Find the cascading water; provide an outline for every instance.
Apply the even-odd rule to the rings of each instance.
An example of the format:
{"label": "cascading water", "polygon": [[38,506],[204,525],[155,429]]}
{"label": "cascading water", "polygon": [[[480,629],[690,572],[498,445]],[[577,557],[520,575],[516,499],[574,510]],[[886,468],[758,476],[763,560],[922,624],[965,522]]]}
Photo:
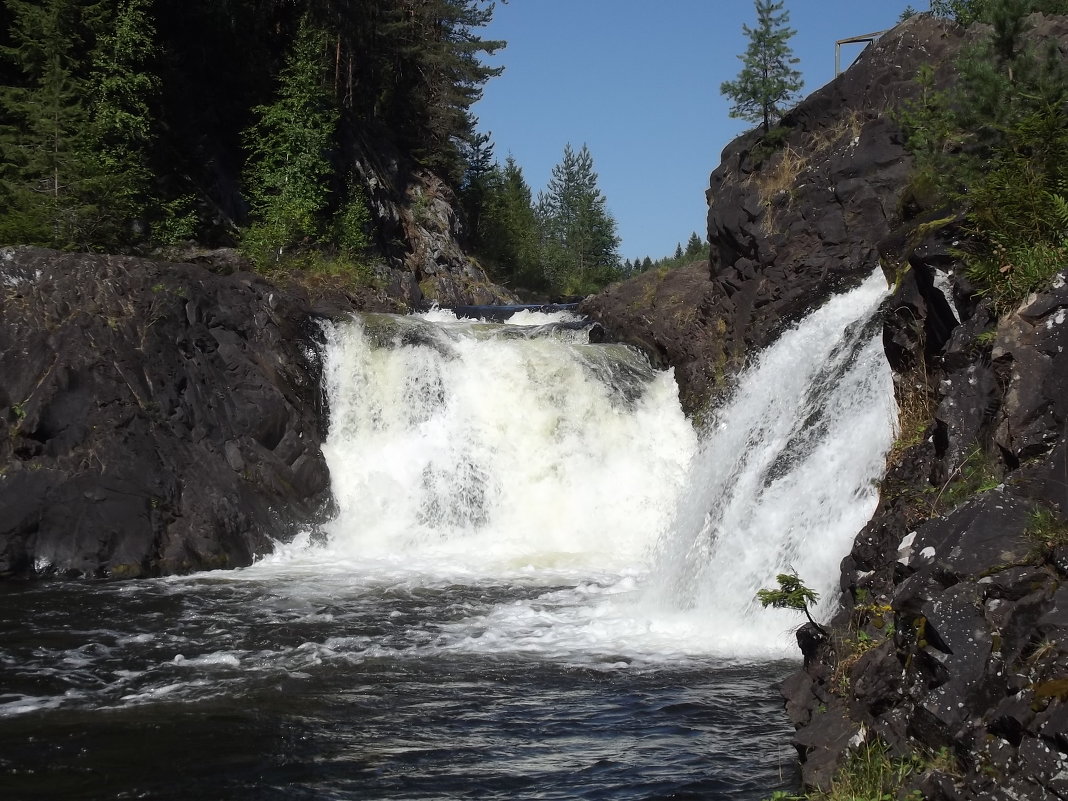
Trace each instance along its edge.
{"label": "cascading water", "polygon": [[695,447],[695,436],[680,410],[671,376],[653,371],[642,357],[626,347],[586,344],[586,331],[515,325],[539,320],[528,312],[511,325],[492,325],[432,317],[367,316],[332,332],[327,369],[332,423],[326,450],[340,514],[330,527],[330,551],[352,557],[394,560],[416,568],[431,560],[436,568],[502,576],[520,569],[634,566],[672,512],[676,491]]}
{"label": "cascading water", "polygon": [[615,799],[685,797],[754,801],[792,785],[787,724],[769,685],[791,668],[796,613],[755,607],[754,593],[791,568],[831,604],[838,563],[871,511],[894,416],[890,374],[881,353],[874,313],[885,288],[874,278],[811,315],[758,358],[699,434],[682,415],[673,379],[626,346],[590,345],[578,321],[523,312],[507,325],[462,321],[442,312],[410,317],[367,315],[329,330],[325,357],[331,420],[326,448],[339,514],[323,531],[303,535],[248,569],[127,583],[2,586],[0,652],[0,781],[12,797],[355,798]]}
{"label": "cascading water", "polygon": [[881,274],[874,275],[854,291],[836,297],[785,334],[743,374],[732,397],[712,414],[668,536],[661,544],[650,590],[664,606],[698,610],[708,626],[718,632],[725,650],[752,654],[780,644],[788,618],[757,606],[755,596],[759,588],[773,586],[776,574],[793,571],[822,596],[816,616],[834,608],[839,563],[878,502],[877,485],[897,425],[892,376],[881,347],[881,327],[875,313],[887,290]]}
{"label": "cascading water", "polygon": [[893,435],[894,405],[890,372],[880,348],[875,312],[886,288],[881,276],[873,276],[861,288],[836,298],[780,338],[741,377],[731,400],[716,411],[700,440],[681,412],[673,380],[626,346],[589,345],[582,330],[554,328],[559,316],[521,317],[504,326],[457,320],[448,312],[416,317],[368,316],[331,330],[327,364],[332,423],[326,450],[339,509],[319,557],[364,573],[369,569],[406,574],[416,583],[514,578],[549,588],[523,604],[512,602],[446,628],[436,649],[545,649],[545,653],[654,659],[706,653],[735,658],[791,654],[792,614],[759,609],[754,595],[780,572],[794,570],[824,597],[824,612],[833,603],[837,565],[878,501],[875,485]]}

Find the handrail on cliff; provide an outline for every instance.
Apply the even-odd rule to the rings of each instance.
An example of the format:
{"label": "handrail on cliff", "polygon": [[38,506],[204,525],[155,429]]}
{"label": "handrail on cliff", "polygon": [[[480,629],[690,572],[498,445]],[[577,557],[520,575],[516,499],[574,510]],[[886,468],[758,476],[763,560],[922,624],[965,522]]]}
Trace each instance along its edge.
{"label": "handrail on cliff", "polygon": [[841,73],[841,46],[845,44],[864,43],[868,45],[872,43],[890,29],[885,29],[876,32],[840,39],[835,42],[835,78]]}

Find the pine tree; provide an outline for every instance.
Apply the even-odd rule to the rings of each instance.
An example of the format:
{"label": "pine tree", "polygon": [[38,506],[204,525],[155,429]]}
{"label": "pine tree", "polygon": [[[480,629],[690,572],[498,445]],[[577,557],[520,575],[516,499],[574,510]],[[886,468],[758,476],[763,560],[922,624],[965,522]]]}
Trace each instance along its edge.
{"label": "pine tree", "polygon": [[0,135],[0,241],[58,246],[82,245],[82,220],[85,215],[81,189],[88,170],[85,163],[87,114],[84,104],[85,86],[77,77],[80,11],[76,0],[47,0],[43,2],[7,1],[7,7],[12,16],[11,45],[3,47],[3,55],[21,70],[22,82],[0,88],[0,106],[3,110]]}
{"label": "pine tree", "polygon": [[510,285],[530,290],[544,290],[548,287],[541,269],[538,246],[537,222],[532,203],[532,192],[515,160],[509,155],[504,166],[494,165],[488,177],[485,208],[480,220],[476,245],[478,254],[487,260],[494,276]]}
{"label": "pine tree", "polygon": [[152,190],[152,173],[149,166],[151,146],[154,138],[154,121],[150,106],[159,90],[159,80],[148,66],[155,53],[155,27],[151,0],[120,0],[107,19],[91,55],[90,96],[91,117],[87,129],[89,154],[95,177],[90,187],[95,213],[93,240],[100,245],[119,247],[129,240],[135,229],[142,228]]}
{"label": "pine tree", "polygon": [[324,33],[303,19],[279,79],[277,98],[274,102],[254,109],[257,119],[245,136],[249,156],[246,175],[252,222],[242,244],[259,265],[277,264],[287,251],[301,244],[316,244],[323,237],[329,200],[328,178],[333,172],[330,155],[334,148],[338,114],[333,97],[325,83],[324,56],[326,41]]}
{"label": "pine tree", "polygon": [[729,116],[761,123],[765,133],[769,128],[772,119],[780,116],[784,105],[790,102],[803,85],[801,73],[793,67],[800,61],[793,56],[788,41],[797,32],[788,27],[789,15],[784,9],[784,3],[771,0],[754,0],[757,22],[755,29],[743,24],[743,31],[750,41],[745,54],[739,57],[744,65],[735,81],[723,81],[719,92],[733,101]]}
{"label": "pine tree", "polygon": [[539,194],[537,209],[541,234],[543,266],[554,288],[566,294],[574,294],[592,291],[619,277],[618,239],[615,221],[607,210],[606,200],[597,185],[598,176],[594,170],[592,157],[586,144],[576,154],[569,144],[565,148],[562,161],[554,167],[546,191]]}
{"label": "pine tree", "polygon": [[398,133],[420,163],[433,169],[456,186],[461,182],[465,166],[459,143],[473,137],[476,121],[469,108],[481,97],[485,82],[502,72],[503,68],[486,66],[481,59],[482,54],[493,54],[505,45],[502,41],[484,40],[475,32],[492,20],[493,3],[482,0],[388,0],[381,11],[380,29],[392,62],[382,72],[384,84],[375,104],[388,108],[387,122]]}

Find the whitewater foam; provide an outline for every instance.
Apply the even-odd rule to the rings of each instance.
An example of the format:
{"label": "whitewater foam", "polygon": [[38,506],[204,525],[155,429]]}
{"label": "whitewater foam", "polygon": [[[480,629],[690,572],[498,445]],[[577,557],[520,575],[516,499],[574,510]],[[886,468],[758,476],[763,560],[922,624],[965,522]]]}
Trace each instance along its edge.
{"label": "whitewater foam", "polygon": [[892,387],[874,315],[887,287],[876,275],[861,287],[832,301],[786,333],[739,378],[737,389],[699,438],[681,411],[672,373],[653,370],[639,353],[622,346],[591,345],[570,329],[564,339],[553,334],[561,315],[531,315],[526,327],[468,321],[440,311],[412,317],[369,315],[330,330],[325,364],[332,427],[325,448],[339,511],[322,541],[303,538],[232,578],[277,578],[302,604],[370,594],[403,596],[464,586],[488,598],[504,587],[526,589],[511,600],[463,604],[453,620],[413,628],[397,639],[325,644],[324,658],[362,659],[387,654],[539,654],[546,659],[603,666],[695,658],[767,659],[794,655],[791,632],[801,622],[794,613],[758,608],[754,592],[790,569],[825,596],[817,615],[831,609],[838,563],[878,500],[875,487],[895,424]]}

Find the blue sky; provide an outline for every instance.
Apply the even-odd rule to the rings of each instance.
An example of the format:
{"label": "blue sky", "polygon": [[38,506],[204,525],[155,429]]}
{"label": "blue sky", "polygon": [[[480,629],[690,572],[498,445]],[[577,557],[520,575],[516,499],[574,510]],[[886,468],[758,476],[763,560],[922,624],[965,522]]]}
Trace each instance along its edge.
{"label": "blue sky", "polygon": [[[567,143],[589,146],[609,208],[618,225],[621,258],[666,257],[694,231],[705,237],[705,190],[709,174],[718,164],[722,148],[751,124],[728,117],[729,102],[719,94],[720,82],[736,78],[747,43],[741,24],[756,22],[752,0],[512,0],[497,4],[493,24],[481,33],[485,39],[505,39],[509,45],[490,61],[505,66],[505,73],[487,83],[483,99],[473,108],[483,131],[492,133],[497,160],[513,155],[535,194],[545,186]],[[790,42],[805,80],[803,96],[834,78],[834,41],[895,26],[907,0],[785,0],[791,26],[798,32]],[[861,52],[860,45],[842,47],[843,67]],[[926,0],[912,1],[914,6],[926,11]]]}

